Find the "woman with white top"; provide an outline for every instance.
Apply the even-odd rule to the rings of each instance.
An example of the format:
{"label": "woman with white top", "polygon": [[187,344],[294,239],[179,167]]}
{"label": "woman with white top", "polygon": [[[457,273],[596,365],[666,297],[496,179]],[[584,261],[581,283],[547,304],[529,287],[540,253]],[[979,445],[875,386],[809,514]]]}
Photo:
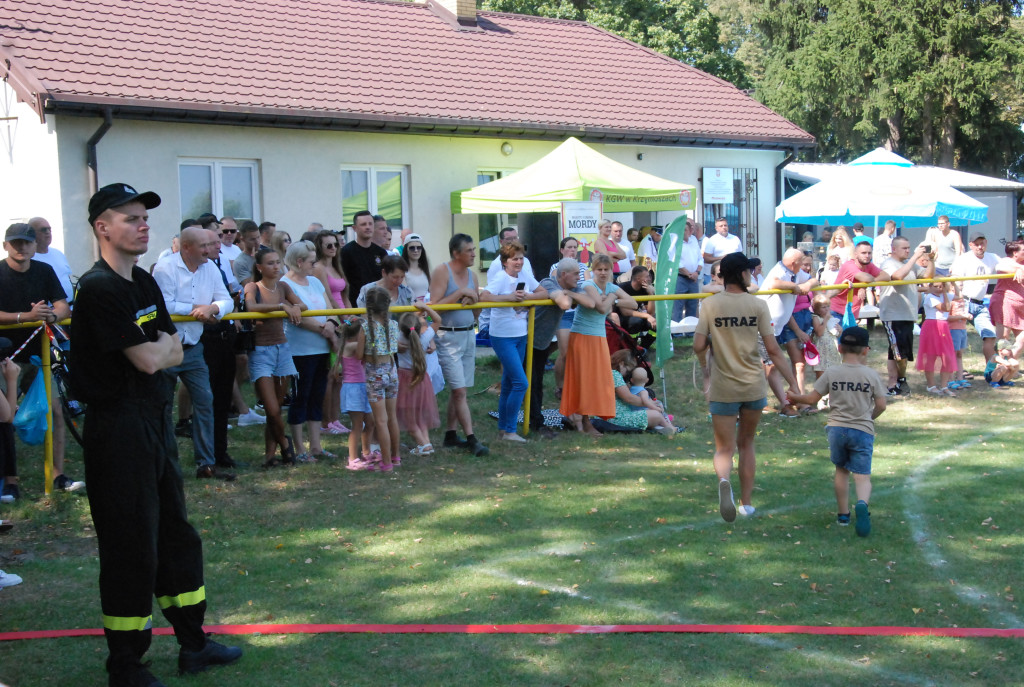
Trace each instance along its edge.
{"label": "woman with white top", "polygon": [[421,236],[415,233],[411,233],[405,237],[403,247],[403,255],[409,268],[405,276],[405,285],[411,290],[414,304],[424,302],[429,291],[429,283],[430,268],[428,259],[426,255]]}
{"label": "woman with white top", "polygon": [[[336,319],[323,316],[302,317],[298,325],[287,323],[285,333],[298,376],[297,390],[288,411],[288,418],[294,446],[299,453],[296,457],[296,462],[314,462],[318,458],[335,456],[323,450],[320,441],[323,402],[330,363],[328,354],[337,346],[337,331],[339,324]],[[281,281],[287,284],[310,311],[330,309],[330,301],[323,283],[313,275],[316,258],[315,247],[311,241],[298,241],[288,247],[284,260],[289,270]],[[309,452],[304,449],[303,424],[309,429]]]}
{"label": "woman with white top", "polygon": [[[502,377],[498,411],[499,438],[509,441],[526,442],[517,432],[518,415],[528,388],[528,381],[523,364],[526,352],[529,309],[517,307],[493,308],[490,325],[490,342],[502,365]],[[503,269],[496,279],[489,283],[480,296],[481,302],[517,302],[547,298],[547,292],[527,270],[523,270],[525,247],[516,240],[501,247],[499,254]]]}

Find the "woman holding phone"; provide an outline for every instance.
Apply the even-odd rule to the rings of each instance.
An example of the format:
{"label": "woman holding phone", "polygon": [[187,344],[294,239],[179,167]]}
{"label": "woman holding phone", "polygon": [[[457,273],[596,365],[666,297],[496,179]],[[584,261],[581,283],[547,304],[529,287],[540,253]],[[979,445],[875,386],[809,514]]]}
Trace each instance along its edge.
{"label": "woman holding phone", "polygon": [[[490,331],[491,344],[502,365],[502,377],[498,411],[499,438],[509,441],[526,442],[517,432],[518,415],[528,388],[528,380],[523,366],[527,342],[527,329],[529,310],[524,307],[504,307],[492,309]],[[540,286],[532,274],[523,270],[524,258],[524,246],[516,240],[501,247],[499,255],[503,269],[494,280],[490,282],[480,296],[481,302],[517,302],[547,298],[547,291]]]}

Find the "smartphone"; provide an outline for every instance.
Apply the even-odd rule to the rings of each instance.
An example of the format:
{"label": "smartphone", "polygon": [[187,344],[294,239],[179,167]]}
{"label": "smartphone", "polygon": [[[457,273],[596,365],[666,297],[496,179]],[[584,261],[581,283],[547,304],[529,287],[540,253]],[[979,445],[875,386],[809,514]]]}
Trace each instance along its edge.
{"label": "smartphone", "polygon": [[516,290],[518,291],[523,290],[525,289],[526,283],[524,282],[518,282],[516,286]]}
{"label": "smartphone", "polygon": [[922,244],[922,247],[926,253],[930,253],[932,252],[932,248],[930,245],[926,244]]}

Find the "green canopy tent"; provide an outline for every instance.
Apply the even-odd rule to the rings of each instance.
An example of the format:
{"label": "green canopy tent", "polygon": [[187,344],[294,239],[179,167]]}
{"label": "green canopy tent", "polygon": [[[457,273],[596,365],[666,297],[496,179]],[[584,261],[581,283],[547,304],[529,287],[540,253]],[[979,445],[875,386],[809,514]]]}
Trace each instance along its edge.
{"label": "green canopy tent", "polygon": [[571,137],[553,151],[536,162],[506,177],[466,190],[451,192],[451,209],[453,214],[480,214],[561,212],[561,202],[602,200],[605,212],[662,211],[694,210],[695,204],[695,186],[667,180],[632,168],[602,155],[577,139]]}

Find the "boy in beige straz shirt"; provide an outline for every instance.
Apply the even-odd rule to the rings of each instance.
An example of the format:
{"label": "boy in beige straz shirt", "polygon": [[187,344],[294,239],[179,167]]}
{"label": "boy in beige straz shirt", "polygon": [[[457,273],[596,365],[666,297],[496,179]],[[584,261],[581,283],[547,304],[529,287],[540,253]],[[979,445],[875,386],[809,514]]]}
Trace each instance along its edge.
{"label": "boy in beige straz shirt", "polygon": [[824,396],[829,396],[830,415],[826,428],[832,461],[836,465],[834,484],[838,507],[837,523],[846,527],[850,522],[849,495],[849,475],[853,474],[857,498],[855,530],[859,536],[866,537],[871,530],[868,504],[871,493],[870,475],[875,431],[874,420],[886,409],[886,388],[877,372],[865,365],[868,350],[869,334],[865,328],[851,327],[844,330],[839,339],[839,350],[843,358],[843,364],[828,369],[814,384],[814,391],[802,395],[789,393],[790,402],[816,404]]}

